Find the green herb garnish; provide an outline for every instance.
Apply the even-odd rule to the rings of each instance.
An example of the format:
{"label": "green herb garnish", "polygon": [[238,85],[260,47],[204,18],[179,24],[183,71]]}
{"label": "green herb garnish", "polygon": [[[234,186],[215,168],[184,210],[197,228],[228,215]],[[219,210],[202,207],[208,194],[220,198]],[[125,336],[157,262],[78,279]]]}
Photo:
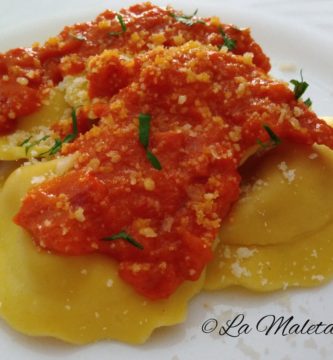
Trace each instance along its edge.
{"label": "green herb garnish", "polygon": [[141,144],[147,149],[147,148],[149,144],[149,140],[150,126],[151,116],[148,114],[139,114],[139,139]]}
{"label": "green herb garnish", "polygon": [[55,139],[55,142],[53,146],[47,151],[39,155],[43,155],[47,154],[50,155],[54,155],[61,150],[63,144],[68,143],[74,140],[78,135],[77,119],[76,112],[76,111],[73,107],[71,115],[72,119],[72,126],[73,132],[67,135],[63,140],[59,139]]}
{"label": "green herb garnish", "polygon": [[76,112],[76,111],[73,107],[71,114],[72,122],[72,126],[73,132],[70,134],[69,134],[64,138],[63,143],[67,143],[73,141],[78,135],[77,119]]}
{"label": "green herb garnish", "polygon": [[197,8],[193,14],[188,16],[184,15],[177,15],[174,13],[169,13],[168,15],[175,19],[177,21],[183,24],[188,26],[192,26],[196,24],[202,24],[206,25],[206,23],[204,21],[200,20],[194,20],[193,18],[197,15],[198,11],[198,9]]}
{"label": "green herb garnish", "polygon": [[32,135],[26,139],[21,143],[17,146],[20,146],[21,147],[29,143],[31,138],[32,138]]}
{"label": "green herb garnish", "polygon": [[126,32],[127,28],[125,23],[121,15],[119,14],[117,14],[117,17],[120,24],[123,32]]}
{"label": "green herb garnish", "polygon": [[35,146],[40,144],[43,141],[49,138],[51,136],[47,135],[40,139],[30,143],[32,136],[31,136],[23,141],[19,146],[24,147],[25,149],[25,154],[27,155],[30,149]]}
{"label": "green herb garnish", "polygon": [[272,146],[276,146],[280,144],[282,142],[278,135],[274,133],[274,132],[267,124],[263,124],[263,128],[265,129],[268,134],[270,138],[270,141],[265,143],[263,142],[259,139],[257,139],[257,143],[264,149],[268,148]]}
{"label": "green herb garnish", "polygon": [[227,50],[231,50],[235,49],[236,45],[236,40],[231,39],[224,31],[220,26],[219,31],[221,36],[224,42],[222,46],[221,44],[219,47],[220,49],[224,46],[225,46],[229,49]]}
{"label": "green herb garnish", "polygon": [[45,152],[40,155],[45,155],[47,154],[51,156],[54,155],[61,150],[63,142],[63,141],[59,139],[55,139],[55,142],[51,149],[50,149],[46,152]]}
{"label": "green herb garnish", "polygon": [[119,36],[127,31],[127,27],[124,21],[122,16],[120,14],[116,14],[116,16],[120,24],[122,30],[117,32],[109,32],[109,35],[112,36]]}
{"label": "green herb garnish", "polygon": [[275,145],[277,145],[281,143],[281,140],[273,131],[268,125],[264,124],[263,127],[269,135],[270,137],[271,142]]}
{"label": "green herb garnish", "polygon": [[25,150],[26,154],[27,156],[27,154],[31,147],[32,148],[34,146],[38,145],[43,141],[47,140],[47,139],[51,136],[47,135],[41,138],[42,139],[37,140],[34,142],[33,142],[27,146],[25,146]]}
{"label": "green herb garnish", "polygon": [[146,156],[147,158],[150,162],[153,167],[158,170],[162,170],[162,167],[159,161],[155,155],[151,152],[148,150],[147,149]]}
{"label": "green herb garnish", "polygon": [[[293,79],[289,82],[294,85],[294,93],[296,100],[300,99],[307,89],[309,85],[308,83],[303,80],[303,78],[302,69],[300,72],[301,81],[300,81]],[[309,97],[305,102],[305,103],[307,106],[311,106],[312,103]]]}
{"label": "green herb garnish", "polygon": [[266,149],[270,147],[270,144],[269,143],[265,143],[259,139],[256,140],[257,144],[258,144],[263,148],[261,149]]}
{"label": "green herb garnish", "polygon": [[158,170],[162,170],[162,167],[159,161],[155,155],[150,151],[148,150],[149,142],[150,129],[151,117],[149,114],[144,114],[140,113],[138,119],[139,117],[139,140],[141,144],[142,144],[146,151],[146,156],[149,161],[154,168]]}
{"label": "green herb garnish", "polygon": [[118,233],[108,237],[105,237],[101,240],[107,241],[111,241],[115,240],[122,239],[126,241],[132,245],[142,250],[144,249],[144,246],[138,242],[134,239],[128,234],[123,230]]}
{"label": "green herb garnish", "polygon": [[307,107],[311,107],[312,106],[312,102],[310,98],[309,98],[305,100],[304,103]]}

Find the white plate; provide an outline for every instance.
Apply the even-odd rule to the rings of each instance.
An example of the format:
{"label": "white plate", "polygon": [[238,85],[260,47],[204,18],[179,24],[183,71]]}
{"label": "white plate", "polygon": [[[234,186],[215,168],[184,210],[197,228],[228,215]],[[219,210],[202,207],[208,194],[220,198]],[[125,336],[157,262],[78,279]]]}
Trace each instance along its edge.
{"label": "white plate", "polygon": [[[333,282],[323,287],[303,290],[290,289],[272,294],[256,294],[240,290],[227,290],[214,293],[203,293],[191,302],[187,321],[181,325],[157,330],[146,344],[141,346],[130,346],[111,341],[80,347],[68,345],[52,339],[34,339],[19,334],[10,329],[5,323],[0,322],[0,339],[1,359],[23,359],[27,360],[62,359],[140,359],[178,360],[213,359],[236,359],[303,360],[330,359],[333,348],[333,335],[293,335],[283,336],[279,333],[266,336],[255,329],[256,322],[263,316],[273,314],[277,316],[294,317],[294,322],[302,324],[308,319],[315,323],[333,323]],[[315,110],[321,115],[333,115],[333,73],[331,64],[333,60],[333,41],[323,32],[309,28],[306,22],[290,22],[268,16],[266,12],[252,12],[245,8],[241,10],[220,4],[208,2],[203,4],[193,0],[190,5],[184,1],[175,1],[175,7],[191,12],[195,7],[200,7],[200,14],[204,16],[219,15],[223,22],[232,22],[242,27],[251,26],[255,38],[271,58],[273,66],[273,74],[287,81],[298,76],[301,67],[306,81],[310,83],[308,94],[313,101]],[[0,40],[0,50],[5,50],[13,47],[31,44],[34,40],[42,40],[58,32],[63,25],[91,19],[104,9],[95,7],[91,10],[64,17],[55,17],[44,8],[44,20],[39,13],[38,20],[20,28],[7,27],[1,29]],[[203,322],[210,318],[216,318],[220,326],[233,319],[237,314],[244,314],[246,323],[254,328],[250,333],[235,338],[227,335],[221,336],[216,333],[204,334],[201,329]],[[287,63],[295,66],[295,71],[283,72],[279,68]],[[128,5],[129,1],[122,1],[122,6]],[[114,5],[115,10],[120,6]]]}

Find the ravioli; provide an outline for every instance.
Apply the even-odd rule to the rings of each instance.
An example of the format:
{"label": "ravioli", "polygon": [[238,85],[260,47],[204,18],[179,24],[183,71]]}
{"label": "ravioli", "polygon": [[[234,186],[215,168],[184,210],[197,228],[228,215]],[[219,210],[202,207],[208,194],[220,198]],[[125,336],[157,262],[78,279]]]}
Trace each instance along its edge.
{"label": "ravioli", "polygon": [[12,222],[12,218],[19,208],[21,199],[32,184],[51,176],[60,175],[72,165],[71,158],[60,158],[52,161],[24,167],[17,170],[9,177],[0,195],[0,303],[1,301],[0,314],[13,328],[26,334],[38,336],[52,336],[72,343],[81,344],[102,339],[115,339],[131,343],[142,343],[147,339],[155,328],[178,323],[185,319],[187,302],[202,288],[204,274],[197,282],[186,282],[169,299],[156,302],[150,301],[139,295],[118,277],[116,264],[108,257],[94,255],[75,257],[53,255],[42,251],[38,251],[26,232]]}
{"label": "ravioli", "polygon": [[[0,137],[0,161],[10,161],[35,157],[48,150],[53,143],[54,134],[50,127],[59,121],[68,107],[67,103],[65,101],[63,91],[57,87],[52,90],[48,100],[39,110],[32,114],[19,119],[18,129],[12,134]],[[43,137],[47,137],[46,141],[40,141]],[[36,145],[30,147],[26,145],[36,143]]]}
{"label": "ravioli", "polygon": [[[0,315],[15,329],[29,335],[54,337],[71,343],[82,344],[103,339],[113,339],[131,343],[143,343],[156,328],[184,321],[188,301],[203,288],[218,289],[236,285],[259,291],[270,291],[291,286],[312,286],[327,281],[333,274],[333,258],[331,205],[333,198],[328,191],[333,173],[333,154],[324,147],[285,144],[258,159],[246,160],[258,150],[258,143],[265,145],[280,137],[310,144],[317,141],[333,147],[333,130],[320,122],[294,92],[266,75],[270,67],[268,59],[247,31],[221,24],[217,18],[197,20],[195,16],[182,16],[146,3],[115,13],[107,10],[93,22],[67,27],[57,38],[52,38],[42,47],[14,50],[13,54],[22,53],[25,60],[18,68],[11,51],[5,55],[3,85],[9,88],[13,81],[18,92],[4,91],[0,124],[6,130],[6,120],[18,120],[17,132],[0,138]],[[131,199],[124,208],[118,207],[106,224],[123,217],[128,221],[133,197],[138,200],[143,190],[154,194],[156,184],[168,185],[156,198],[147,196],[149,206],[159,209],[171,199],[176,204],[178,199],[173,190],[184,187],[190,200],[186,209],[180,213],[175,243],[190,230],[193,215],[193,237],[186,234],[185,245],[193,248],[193,261],[177,249],[176,266],[185,259],[191,265],[182,280],[196,280],[212,254],[201,264],[199,258],[213,242],[220,225],[219,212],[225,214],[238,195],[238,173],[231,172],[221,183],[219,178],[226,168],[242,166],[243,195],[223,224],[213,261],[197,281],[184,281],[172,295],[158,292],[171,278],[161,277],[154,293],[155,302],[140,295],[118,275],[118,264],[109,256],[95,254],[96,242],[91,242],[92,255],[69,256],[68,243],[60,256],[56,254],[59,248],[50,248],[43,237],[34,242],[27,232],[12,222],[30,188],[53,177],[61,176],[73,167],[76,155],[17,168],[22,163],[16,160],[39,157],[51,148],[62,125],[66,126],[66,111],[73,109],[73,130],[77,109],[83,106],[87,122],[87,136],[83,135],[63,150],[62,154],[80,153],[75,169],[84,166],[82,173],[99,170],[100,182],[110,188],[120,179],[113,193]],[[100,240],[125,240],[145,248],[163,236],[149,225],[154,218],[138,219],[145,211],[132,207],[137,241],[122,230],[106,238],[97,234],[103,211],[93,218],[91,236]],[[136,121],[155,119],[153,132],[160,131],[152,141],[162,145],[148,150],[149,139],[142,142],[139,125],[139,145],[137,138]],[[175,212],[172,203],[157,222],[165,234],[169,233],[173,225]],[[124,265],[128,279],[140,285],[137,260]],[[26,212],[27,226],[35,220],[34,210],[38,209],[36,193],[30,196]],[[73,230],[77,231],[94,203],[86,202],[86,209],[78,206]],[[40,97],[34,93],[54,85],[50,97],[40,108]],[[51,228],[50,218],[44,217],[35,227],[43,235]],[[39,215],[56,214],[58,202],[54,209],[44,200]],[[75,236],[56,223],[62,241],[67,236],[77,246]],[[187,185],[185,177],[178,177],[182,166],[196,174]],[[162,170],[150,160],[157,154],[166,170],[158,175],[154,170]],[[181,167],[175,160],[179,152],[188,156]],[[73,196],[80,204],[91,190]],[[137,173],[128,174],[135,155],[141,157],[133,167]],[[115,202],[116,195],[103,205],[108,211]],[[72,174],[65,183],[72,189],[76,176]],[[213,161],[217,164],[215,173],[207,180]],[[81,234],[81,242],[88,240],[87,227]],[[156,268],[164,270],[166,263],[158,260]],[[91,128],[94,120],[100,120],[102,127]],[[52,192],[41,191],[46,200],[53,196]],[[168,234],[166,246],[175,251]],[[159,22],[158,33],[150,25]],[[151,271],[151,267],[140,266],[141,271]],[[122,145],[134,142],[130,150]],[[61,195],[65,195],[65,187],[60,185]],[[200,248],[196,240],[206,240]],[[185,197],[181,194],[179,203],[183,205]],[[121,158],[125,159],[123,169],[119,163]],[[80,129],[66,136],[78,135]],[[134,64],[132,56],[137,56],[138,63]],[[244,129],[249,137],[242,139]],[[166,173],[171,167],[176,174]],[[244,116],[249,120],[244,128]],[[48,239],[54,243],[54,233]],[[16,105],[8,108],[7,101]]]}
{"label": "ravioli", "polygon": [[0,192],[7,178],[20,164],[20,162],[14,161],[0,161]]}
{"label": "ravioli", "polygon": [[298,145],[284,144],[267,154],[263,158],[250,161],[243,170],[245,191],[224,222],[220,234],[220,242],[216,249],[214,259],[207,269],[206,289],[219,289],[234,285],[238,285],[257,291],[270,291],[293,286],[301,286],[306,287],[320,284],[332,278],[333,272],[333,226],[332,211],[333,195],[330,189],[333,176],[333,152],[324,146],[316,145],[312,147]]}

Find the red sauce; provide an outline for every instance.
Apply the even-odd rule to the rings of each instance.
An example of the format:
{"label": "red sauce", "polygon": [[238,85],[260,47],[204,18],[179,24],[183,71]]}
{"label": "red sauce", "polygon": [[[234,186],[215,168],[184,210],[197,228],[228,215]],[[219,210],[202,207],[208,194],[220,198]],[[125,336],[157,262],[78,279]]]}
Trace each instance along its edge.
{"label": "red sauce", "polygon": [[[15,129],[16,118],[33,113],[40,105],[41,100],[48,95],[47,89],[61,81],[65,75],[82,73],[85,69],[88,57],[100,53],[106,49],[116,49],[129,55],[134,55],[148,50],[157,43],[152,40],[156,34],[163,33],[164,37],[160,43],[167,47],[174,46],[191,39],[207,44],[222,45],[223,40],[219,32],[219,25],[210,24],[210,19],[204,19],[206,25],[200,23],[190,26],[182,24],[171,17],[169,13],[175,13],[173,9],[163,9],[148,3],[143,3],[120,11],[128,30],[119,36],[111,36],[110,33],[122,31],[115,12],[108,10],[97,17],[95,21],[66,27],[56,38],[52,38],[42,46],[35,46],[31,49],[16,49],[0,55],[0,134]],[[237,45],[233,52],[237,54],[252,52],[254,56],[254,63],[267,72],[270,68],[269,60],[263,53],[258,44],[254,42],[248,29],[241,30],[229,25],[221,25],[225,33],[231,38],[235,40]],[[92,96],[99,95],[101,89],[92,88],[91,92]],[[19,84],[20,79],[25,78],[26,85]]]}
{"label": "red sauce", "polygon": [[[333,129],[319,119],[301,102],[295,100],[293,92],[284,85],[269,78],[261,67],[247,63],[243,57],[216,51],[216,49],[193,43],[181,47],[166,49],[159,48],[138,56],[135,63],[121,61],[110,54],[110,63],[106,58],[95,68],[97,77],[109,79],[109,68],[119,67],[121,91],[112,89],[108,100],[97,102],[96,107],[103,115],[100,123],[63,149],[63,155],[80,152],[75,168],[63,176],[48,181],[31,189],[25,198],[15,221],[29,231],[38,246],[60,254],[75,255],[98,253],[109,255],[119,262],[119,275],[140,293],[151,299],[165,298],[171,295],[181,283],[187,280],[197,280],[212,256],[212,245],[218,233],[222,220],[238,197],[240,177],[237,170],[244,155],[260,139],[264,142],[270,139],[262,124],[266,124],[281,138],[309,144],[316,142],[333,147]],[[140,113],[151,114],[152,123],[149,147],[162,164],[162,170],[156,170],[147,159],[138,134],[138,118]],[[145,247],[141,250],[121,239],[108,242],[101,239],[118,233],[123,230]],[[102,94],[108,89],[100,89]]]}
{"label": "red sauce", "polygon": [[0,54],[0,134],[9,132],[13,130],[15,126],[17,118],[32,113],[37,110],[40,105],[39,100],[39,88],[42,82],[41,75],[41,67],[37,55],[34,51],[27,49],[16,49],[7,52],[4,56]]}

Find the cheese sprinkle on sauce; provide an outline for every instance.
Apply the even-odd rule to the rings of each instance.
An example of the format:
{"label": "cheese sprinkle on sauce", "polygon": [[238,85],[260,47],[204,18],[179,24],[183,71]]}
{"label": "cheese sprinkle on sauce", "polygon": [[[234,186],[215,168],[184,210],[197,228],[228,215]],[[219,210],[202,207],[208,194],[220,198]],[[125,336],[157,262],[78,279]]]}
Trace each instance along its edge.
{"label": "cheese sprinkle on sauce", "polygon": [[[263,125],[268,127],[280,138],[307,144],[319,143],[333,147],[333,129],[315,115],[286,85],[267,76],[269,64],[258,46],[251,39],[248,32],[229,27],[222,28],[225,35],[235,40],[236,47],[221,52],[221,25],[194,21],[192,26],[177,21],[164,10],[148,4],[134,6],[121,12],[127,30],[110,37],[109,32],[119,32],[119,22],[114,21],[115,13],[106,11],[95,22],[66,28],[62,34],[31,54],[39,59],[48,59],[47,65],[54,64],[56,54],[68,60],[66,71],[46,72],[54,83],[61,80],[64,74],[86,67],[91,109],[99,121],[72,142],[62,147],[62,155],[78,153],[76,166],[64,175],[37,184],[29,191],[15,220],[31,234],[37,245],[56,253],[70,255],[97,253],[107,254],[119,262],[119,275],[138,292],[151,299],[167,298],[186,280],[196,281],[213,256],[212,247],[223,220],[239,196],[240,177],[238,168],[251,149],[260,141],[265,144],[270,138]],[[139,143],[139,114],[150,114],[149,150],[164,166],[157,170],[147,159],[146,149]],[[121,233],[143,246],[138,248],[121,238],[107,242],[102,239]],[[68,39],[69,28],[72,34],[78,34],[88,40]],[[249,274],[237,263],[234,268],[235,274]],[[161,37],[149,30],[153,24],[157,24]],[[10,121],[3,116],[3,125]],[[184,43],[174,36],[184,37]],[[30,82],[22,86],[28,90]]]}

